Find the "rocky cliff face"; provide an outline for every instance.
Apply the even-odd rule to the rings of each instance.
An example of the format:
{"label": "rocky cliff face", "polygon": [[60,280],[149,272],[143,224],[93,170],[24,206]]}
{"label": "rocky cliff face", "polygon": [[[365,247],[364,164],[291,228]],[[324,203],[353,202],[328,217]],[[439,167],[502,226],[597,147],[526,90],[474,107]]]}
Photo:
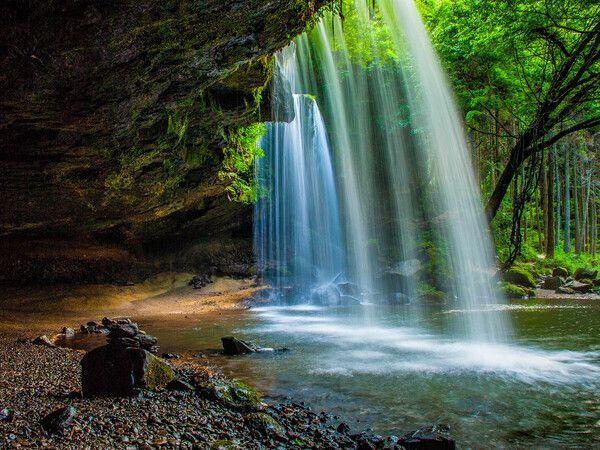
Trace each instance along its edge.
{"label": "rocky cliff face", "polygon": [[272,54],[304,29],[325,0],[116,0],[96,1],[6,0],[0,7],[0,116],[0,281],[105,281],[140,277],[149,272],[173,267],[198,269],[214,266],[223,272],[246,272],[251,262],[251,206],[230,201],[226,192],[227,182],[218,177],[224,149],[240,127],[269,119],[268,96]]}

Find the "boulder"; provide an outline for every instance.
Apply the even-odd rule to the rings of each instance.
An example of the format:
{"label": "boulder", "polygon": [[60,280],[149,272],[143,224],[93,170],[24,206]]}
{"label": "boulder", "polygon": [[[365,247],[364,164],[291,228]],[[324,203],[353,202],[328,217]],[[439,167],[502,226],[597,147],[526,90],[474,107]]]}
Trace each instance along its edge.
{"label": "boulder", "polygon": [[61,433],[72,423],[76,416],[77,412],[76,408],[72,406],[67,406],[54,411],[43,418],[40,423],[45,431],[49,433]]}
{"label": "boulder", "polygon": [[526,299],[535,295],[535,291],[532,289],[522,287],[511,283],[505,282],[500,282],[498,285],[498,291],[508,298],[511,299]]}
{"label": "boulder", "polygon": [[590,280],[594,280],[597,278],[598,272],[599,271],[591,269],[583,268],[577,268],[574,274],[574,279],[578,281],[585,280],[583,279]]}
{"label": "boulder", "polygon": [[140,388],[155,389],[164,387],[174,379],[174,372],[164,361],[146,350],[141,348],[123,348],[112,345],[104,345],[85,354],[81,361],[82,371],[82,393],[84,397],[105,396],[131,396],[136,394]]}
{"label": "boulder", "polygon": [[578,281],[574,281],[565,286],[567,287],[578,293],[590,293],[594,287],[593,284],[589,283],[583,283]]}
{"label": "boulder", "polygon": [[432,425],[409,433],[400,438],[398,442],[407,450],[453,450],[456,448],[455,441],[448,436],[448,427],[441,425]]}
{"label": "boulder", "polygon": [[262,412],[256,412],[256,413],[245,414],[244,421],[247,427],[251,429],[257,430],[262,434],[269,437],[274,436],[281,438],[285,436],[286,432],[285,428],[271,416],[269,414]]}
{"label": "boulder", "polygon": [[419,273],[423,270],[423,266],[420,260],[416,259],[412,259],[410,260],[402,261],[398,263],[393,267],[380,274],[379,281],[382,288],[386,293],[399,293],[410,294],[415,286],[418,280]]}
{"label": "boulder", "polygon": [[230,336],[228,337],[222,337],[221,339],[223,347],[223,353],[226,355],[232,355],[230,356],[252,353],[259,351],[259,348],[248,342]]}
{"label": "boulder", "polygon": [[556,277],[560,277],[565,278],[569,276],[569,272],[566,268],[562,267],[557,267],[553,269],[552,274],[552,275]]}
{"label": "boulder", "polygon": [[203,397],[221,402],[223,404],[241,411],[256,411],[261,404],[261,399],[257,392],[252,388],[239,381],[230,379],[225,379],[220,377],[213,376],[206,378],[196,378],[194,381],[197,387],[197,393]]}
{"label": "boulder", "polygon": [[536,286],[533,276],[530,272],[519,266],[514,266],[507,271],[504,275],[504,279],[508,282],[514,284],[530,288],[535,288]]}
{"label": "boulder", "polygon": [[565,282],[564,279],[559,276],[554,276],[550,277],[546,277],[542,285],[542,288],[545,289],[555,290],[562,286]]}

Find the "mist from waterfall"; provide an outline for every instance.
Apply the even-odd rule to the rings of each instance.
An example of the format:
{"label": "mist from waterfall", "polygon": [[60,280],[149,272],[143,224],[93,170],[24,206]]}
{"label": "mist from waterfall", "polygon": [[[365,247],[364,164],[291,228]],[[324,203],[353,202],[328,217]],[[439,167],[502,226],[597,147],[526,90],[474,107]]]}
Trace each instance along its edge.
{"label": "mist from waterfall", "polygon": [[268,124],[262,143],[266,156],[258,161],[256,171],[260,196],[255,209],[255,250],[260,273],[283,297],[327,305],[399,303],[411,305],[411,320],[416,320],[433,287],[443,290],[450,302],[472,311],[449,325],[456,336],[481,341],[505,341],[508,327],[502,315],[485,311],[500,301],[493,289],[494,256],[460,118],[440,64],[434,52],[413,0],[378,0],[373,10],[370,2],[354,0],[352,16],[343,21],[336,14],[325,13],[313,30],[300,36],[277,56],[272,110],[287,111],[287,120]]}

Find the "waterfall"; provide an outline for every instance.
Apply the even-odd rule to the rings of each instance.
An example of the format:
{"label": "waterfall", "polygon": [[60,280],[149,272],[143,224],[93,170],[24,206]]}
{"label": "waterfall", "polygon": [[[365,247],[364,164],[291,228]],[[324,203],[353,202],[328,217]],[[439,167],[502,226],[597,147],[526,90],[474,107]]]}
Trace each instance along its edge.
{"label": "waterfall", "polygon": [[355,0],[343,22],[337,14],[325,13],[313,30],[300,36],[277,57],[273,111],[293,110],[293,121],[270,123],[262,143],[266,156],[256,164],[261,196],[255,208],[255,249],[260,272],[279,292],[291,292],[302,301],[373,303],[409,304],[413,321],[428,298],[442,289],[449,301],[471,311],[450,325],[456,335],[480,341],[505,340],[508,326],[501,315],[487,312],[486,308],[500,301],[493,288],[494,256],[460,118],[442,68],[429,41],[413,0],[378,0],[374,9],[370,2]]}

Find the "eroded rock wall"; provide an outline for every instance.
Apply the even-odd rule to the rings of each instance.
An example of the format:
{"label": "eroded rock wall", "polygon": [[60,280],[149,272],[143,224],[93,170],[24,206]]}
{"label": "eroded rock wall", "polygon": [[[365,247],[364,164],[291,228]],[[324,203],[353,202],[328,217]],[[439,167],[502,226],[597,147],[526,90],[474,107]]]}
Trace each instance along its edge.
{"label": "eroded rock wall", "polygon": [[228,200],[225,183],[217,176],[229,135],[242,126],[269,119],[266,84],[270,81],[272,53],[284,46],[312,21],[323,0],[182,0],[102,1],[80,0],[61,1],[7,0],[0,5],[0,258],[0,282],[64,281],[89,282],[139,278],[157,270],[214,267],[223,272],[244,272],[251,264],[251,207]]}

